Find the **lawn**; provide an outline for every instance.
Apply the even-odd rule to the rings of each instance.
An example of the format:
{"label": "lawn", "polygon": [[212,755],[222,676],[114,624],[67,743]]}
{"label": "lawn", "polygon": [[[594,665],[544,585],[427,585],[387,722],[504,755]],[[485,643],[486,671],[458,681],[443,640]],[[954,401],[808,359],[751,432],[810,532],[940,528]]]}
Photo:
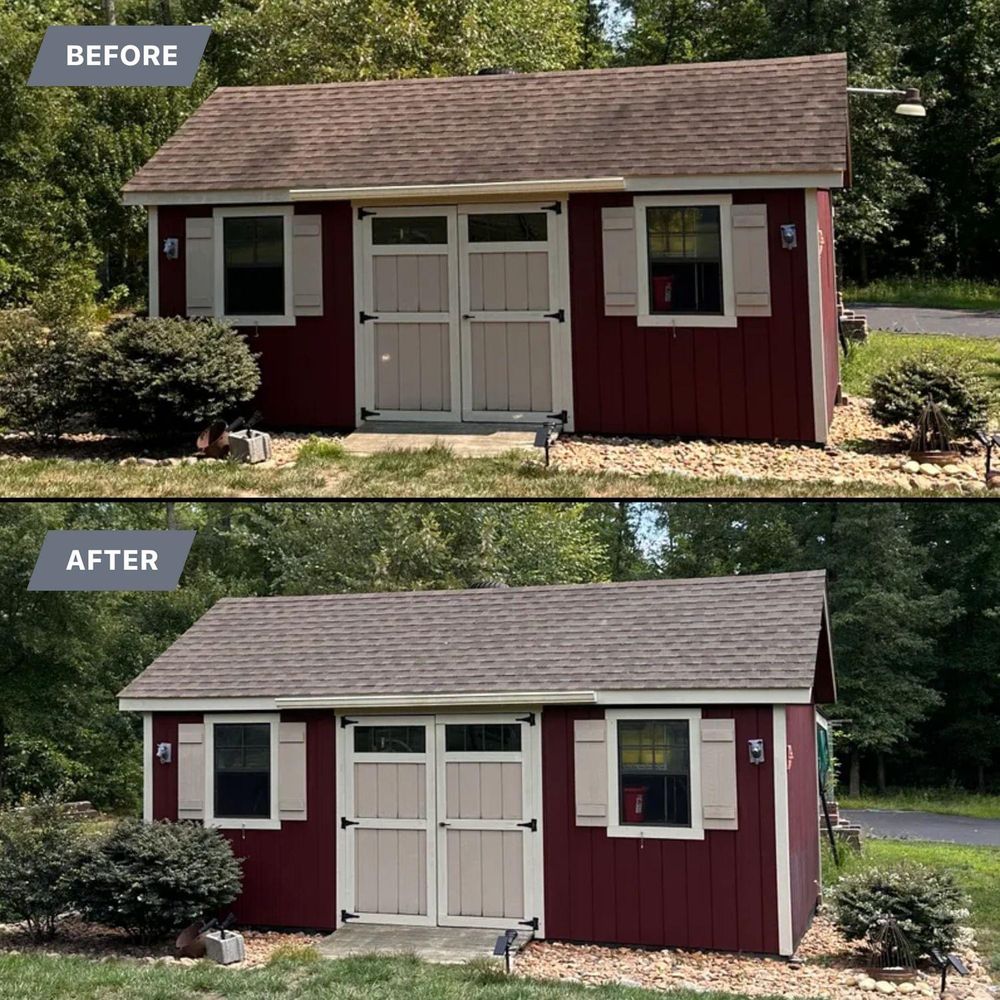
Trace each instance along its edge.
{"label": "lawn", "polygon": [[1000,310],[1000,284],[961,279],[925,278],[904,278],[882,279],[860,286],[847,283],[841,287],[846,302],[858,302],[940,308],[983,310]]}
{"label": "lawn", "polygon": [[[990,964],[994,981],[1000,981],[1000,848],[970,846],[942,843],[880,839],[867,837],[861,856],[845,848],[841,855],[844,863],[841,871],[846,873],[869,865],[886,864],[907,860],[952,871],[972,901],[969,922],[976,932],[979,952]],[[832,862],[828,847],[824,844],[824,884],[829,885],[835,881],[837,872]]]}
{"label": "lawn", "polygon": [[105,1000],[140,997],[146,1000],[245,998],[252,1000],[324,998],[349,998],[359,1000],[572,1000],[734,1000],[731,994],[685,991],[653,991],[617,986],[590,987],[509,977],[486,965],[438,966],[407,958],[365,957],[332,961],[307,953],[278,958],[259,970],[231,971],[205,962],[190,966],[140,964],[124,960],[97,962],[89,959],[38,955],[0,955],[0,999],[9,1000]]}
{"label": "lawn", "polygon": [[859,809],[917,810],[940,814],[968,816],[983,819],[1000,819],[1000,795],[984,795],[957,789],[928,788],[924,789],[891,789],[884,794],[866,790],[857,798],[838,794],[838,802],[843,809]]}
{"label": "lawn", "polygon": [[842,380],[845,394],[868,397],[872,378],[904,358],[924,352],[965,362],[979,369],[1000,390],[1000,339],[970,338],[946,334],[906,334],[875,330],[863,344],[854,344],[847,358],[842,358]]}

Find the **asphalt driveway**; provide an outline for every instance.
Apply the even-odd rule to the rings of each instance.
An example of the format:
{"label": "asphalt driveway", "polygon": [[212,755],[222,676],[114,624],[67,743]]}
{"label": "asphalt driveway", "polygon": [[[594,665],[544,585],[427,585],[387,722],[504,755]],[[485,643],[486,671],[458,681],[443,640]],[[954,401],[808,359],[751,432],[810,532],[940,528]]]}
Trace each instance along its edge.
{"label": "asphalt driveway", "polygon": [[980,311],[867,304],[863,302],[848,303],[846,307],[868,316],[869,329],[883,329],[898,332],[925,333],[949,333],[972,337],[1000,338],[1000,311]]}
{"label": "asphalt driveway", "polygon": [[915,811],[877,810],[841,810],[841,815],[853,822],[861,825],[864,832],[892,839],[909,839],[950,842],[971,845],[1000,847],[1000,819],[979,819],[971,817],[944,815]]}

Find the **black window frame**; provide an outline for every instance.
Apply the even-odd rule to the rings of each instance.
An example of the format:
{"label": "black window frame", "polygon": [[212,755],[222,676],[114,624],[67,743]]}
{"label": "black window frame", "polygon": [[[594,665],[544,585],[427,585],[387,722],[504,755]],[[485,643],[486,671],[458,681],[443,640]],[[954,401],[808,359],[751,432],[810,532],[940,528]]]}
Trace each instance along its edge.
{"label": "black window frame", "polygon": [[476,722],[472,723],[445,723],[445,753],[509,753],[514,754],[523,752],[522,724],[518,722]]}
{"label": "black window frame", "polygon": [[[427,752],[427,727],[420,724],[372,724],[360,723],[353,726],[352,743],[353,753],[357,755],[376,754],[408,754],[419,755]],[[389,730],[400,730],[403,742],[387,746],[375,746],[377,738],[383,741],[388,738]],[[363,742],[362,734],[370,735],[371,743],[367,746],[359,746]],[[411,743],[420,748],[410,748]],[[419,738],[414,739],[419,733]]]}
{"label": "black window frame", "polygon": [[[276,765],[273,753],[273,723],[268,720],[245,720],[212,721],[212,819],[229,823],[271,821],[276,818],[272,810]],[[246,811],[220,811],[219,786],[219,772],[230,774],[250,774],[261,773],[261,768],[233,767],[220,770],[219,754],[239,752],[245,765],[248,750],[265,751],[267,763],[264,801],[266,805],[266,813]],[[219,743],[219,729],[242,729],[239,745]],[[246,729],[264,729],[266,740],[262,743],[247,744]]]}
{"label": "black window frame", "polygon": [[[623,827],[689,830],[696,827],[693,811],[693,782],[700,779],[694,773],[692,747],[694,736],[694,726],[689,718],[650,717],[619,718],[614,721],[616,736],[616,759],[614,763],[616,782],[618,825]],[[655,763],[644,764],[641,760],[626,771],[624,761],[625,742],[622,738],[623,727],[664,726],[665,736],[672,730],[683,731],[685,739],[683,750],[686,759],[684,769],[674,769],[665,761],[664,767],[657,767]],[[648,797],[651,788],[656,797],[655,783],[662,779],[663,820],[645,819],[641,822],[627,822],[626,817],[626,789],[630,780],[634,786],[641,783]],[[671,802],[676,803],[680,790],[684,794],[686,819],[672,821],[668,819]],[[668,738],[660,745],[655,740],[647,746],[640,745],[640,750],[647,749],[655,753],[661,746],[665,753],[672,748]]]}
{"label": "black window frame", "polygon": [[[282,318],[289,315],[290,309],[287,292],[288,241],[289,235],[285,215],[272,212],[262,212],[255,214],[225,214],[221,215],[222,267],[222,301],[223,315],[229,317],[241,317]],[[260,223],[277,223],[280,234],[280,260],[278,264],[258,261],[230,264],[227,257],[227,232],[233,224],[257,223],[253,253],[257,256],[259,244],[264,241],[260,237]],[[278,274],[277,287],[280,293],[280,309],[274,310],[269,306],[262,308],[247,302],[248,308],[238,308],[245,303],[230,304],[230,271],[272,272],[277,268]],[[273,234],[266,238],[273,240]]]}

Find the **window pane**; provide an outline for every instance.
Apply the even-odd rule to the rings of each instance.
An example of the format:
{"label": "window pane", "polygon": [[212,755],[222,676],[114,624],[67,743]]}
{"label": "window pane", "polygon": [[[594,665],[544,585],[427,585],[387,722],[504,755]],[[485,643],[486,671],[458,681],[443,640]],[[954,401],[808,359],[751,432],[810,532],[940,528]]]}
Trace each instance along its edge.
{"label": "window pane", "polygon": [[372,241],[374,245],[389,245],[422,244],[430,245],[447,244],[447,216],[411,217],[387,217],[377,216],[372,219]]}
{"label": "window pane", "polygon": [[650,278],[650,310],[652,314],[721,314],[723,310],[721,252],[721,224],[719,206],[693,206],[689,207],[651,207],[647,209],[647,238]]}
{"label": "window pane", "polygon": [[357,725],[354,732],[354,748],[356,753],[425,753],[426,733],[424,726],[363,726]]}
{"label": "window pane", "polygon": [[530,213],[497,213],[468,215],[468,238],[470,242],[527,241],[543,241],[547,239],[547,212],[532,212]]}
{"label": "window pane", "polygon": [[213,733],[214,753],[214,812],[216,817],[230,819],[270,818],[270,723],[226,724],[215,724]]}
{"label": "window pane", "polygon": [[225,313],[232,316],[255,315],[284,315],[284,222],[282,217],[274,216],[257,217],[227,217],[223,219]]}
{"label": "window pane", "polygon": [[508,724],[453,724],[445,726],[446,750],[450,752],[472,752],[477,751],[500,752],[517,752],[521,750],[521,725],[516,723]]}
{"label": "window pane", "polygon": [[620,805],[622,822],[650,825],[690,826],[690,744],[689,723],[684,720],[623,720],[618,723]]}

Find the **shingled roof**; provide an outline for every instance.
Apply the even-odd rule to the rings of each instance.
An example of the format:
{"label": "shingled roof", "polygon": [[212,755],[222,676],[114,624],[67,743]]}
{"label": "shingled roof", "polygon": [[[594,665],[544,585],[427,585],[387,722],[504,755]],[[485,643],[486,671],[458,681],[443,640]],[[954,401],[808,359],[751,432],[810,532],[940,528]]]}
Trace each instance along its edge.
{"label": "shingled roof", "polygon": [[473,692],[653,690],[662,689],[811,689],[821,662],[817,691],[822,700],[833,699],[832,671],[826,633],[824,572],[795,573],[558,586],[222,599],[119,694],[123,698],[307,697],[442,695]]}
{"label": "shingled roof", "polygon": [[841,53],[802,57],[593,70],[306,85],[218,88],[125,186],[125,193],[245,190],[341,189],[512,181],[820,172],[844,173],[847,165],[846,57]]}

